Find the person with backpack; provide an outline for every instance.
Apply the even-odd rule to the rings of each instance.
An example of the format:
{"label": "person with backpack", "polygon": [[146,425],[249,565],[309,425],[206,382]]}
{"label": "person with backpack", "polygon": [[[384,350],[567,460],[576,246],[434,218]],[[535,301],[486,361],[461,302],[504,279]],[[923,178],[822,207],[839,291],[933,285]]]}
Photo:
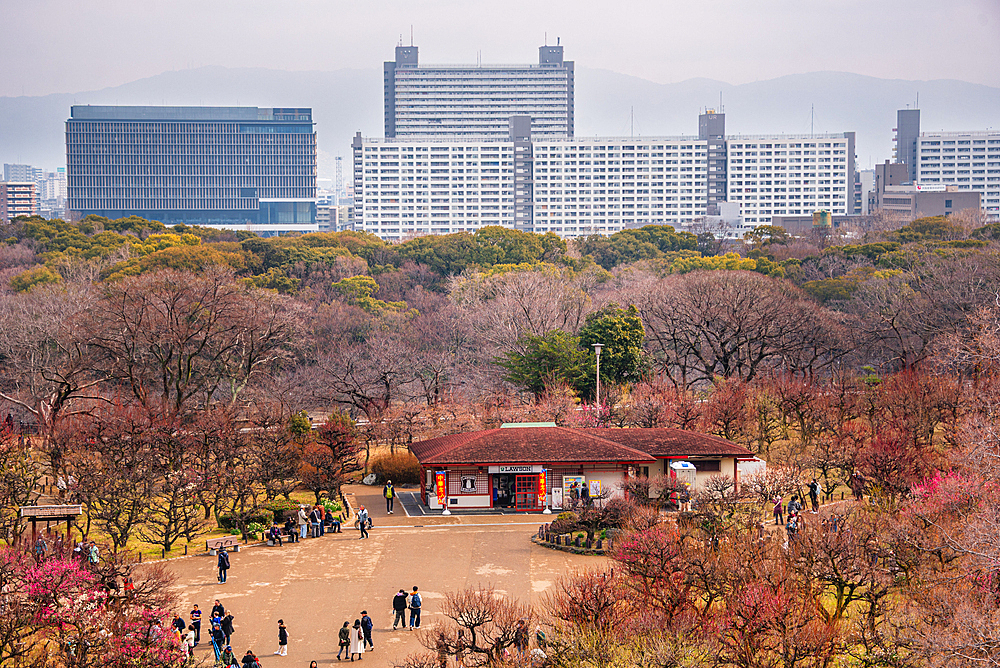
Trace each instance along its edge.
{"label": "person with backpack", "polygon": [[225,547],[221,547],[218,554],[218,571],[219,569],[218,581],[224,584],[227,580],[227,573],[230,567],[230,560],[229,555]]}
{"label": "person with backpack", "polygon": [[418,591],[418,586],[413,586],[409,607],[410,611],[410,621],[409,626],[410,630],[420,627],[420,617],[422,600]]}
{"label": "person with backpack", "polygon": [[392,602],[392,607],[394,614],[393,630],[395,630],[400,623],[406,629],[406,621],[405,616],[407,608],[407,593],[401,588],[398,593],[394,595]]}
{"label": "person with backpack", "polygon": [[340,661],[342,653],[348,653],[350,658],[350,636],[351,630],[349,627],[349,621],[344,621],[343,625],[338,634],[339,644],[339,649],[337,659]]}
{"label": "person with backpack", "polygon": [[373,648],[372,633],[373,623],[366,610],[362,610],[361,627],[364,634],[364,643],[368,645],[372,650]]}
{"label": "person with backpack", "polygon": [[278,630],[279,646],[278,650],[273,653],[276,655],[283,656],[287,656],[288,633],[283,621],[284,620],[278,619]]}
{"label": "person with backpack", "polygon": [[391,480],[388,479],[383,489],[383,495],[386,500],[387,514],[393,514],[395,491]]}

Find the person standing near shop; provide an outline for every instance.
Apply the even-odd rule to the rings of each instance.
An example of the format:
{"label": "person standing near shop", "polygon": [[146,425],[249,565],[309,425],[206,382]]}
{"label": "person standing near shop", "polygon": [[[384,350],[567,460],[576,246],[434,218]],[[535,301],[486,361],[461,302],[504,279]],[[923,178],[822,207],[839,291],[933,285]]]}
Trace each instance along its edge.
{"label": "person standing near shop", "polygon": [[287,656],[288,633],[283,621],[284,620],[278,619],[278,630],[279,646],[278,650],[273,653],[276,655],[283,656]]}
{"label": "person standing near shop", "polygon": [[383,489],[383,495],[386,500],[387,514],[393,514],[395,491],[391,480],[388,479]]}
{"label": "person standing near shop", "polygon": [[410,602],[409,606],[410,610],[410,621],[409,626],[410,630],[419,629],[420,625],[421,608],[422,602],[417,586],[412,587],[412,593],[410,596]]}

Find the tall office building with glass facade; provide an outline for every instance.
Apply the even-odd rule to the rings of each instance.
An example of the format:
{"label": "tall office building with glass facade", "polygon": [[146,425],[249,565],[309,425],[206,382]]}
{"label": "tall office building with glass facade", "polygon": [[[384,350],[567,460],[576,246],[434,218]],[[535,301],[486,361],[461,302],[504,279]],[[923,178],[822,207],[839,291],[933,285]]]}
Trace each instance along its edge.
{"label": "tall office building with glass facade", "polygon": [[163,222],[250,230],[264,235],[316,230],[317,144],[310,108],[119,106],[73,106],[66,127],[68,210],[78,217],[95,214],[114,219],[134,215]]}

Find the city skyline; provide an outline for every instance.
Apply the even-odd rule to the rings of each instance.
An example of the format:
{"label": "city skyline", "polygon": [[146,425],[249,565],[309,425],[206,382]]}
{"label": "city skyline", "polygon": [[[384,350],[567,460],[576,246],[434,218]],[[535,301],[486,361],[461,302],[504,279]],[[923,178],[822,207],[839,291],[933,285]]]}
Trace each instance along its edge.
{"label": "city skyline", "polygon": [[[842,71],[878,77],[925,80],[953,79],[1000,87],[1000,72],[990,64],[1000,61],[1000,5],[989,0],[970,0],[957,6],[925,0],[872,3],[841,1],[815,7],[785,0],[768,0],[750,5],[732,0],[686,5],[634,0],[620,5],[614,14],[597,10],[605,5],[555,2],[539,6],[520,1],[478,3],[474,11],[445,0],[411,3],[393,2],[333,7],[325,2],[303,1],[277,9],[259,2],[198,3],[182,0],[164,5],[145,2],[70,3],[65,0],[44,0],[34,3],[6,3],[0,37],[8,47],[0,80],[0,97],[76,92],[114,86],[164,72],[205,66],[277,68],[296,71],[366,68],[383,60],[388,48],[402,42],[421,45],[426,63],[523,63],[524,54],[543,43],[571,45],[573,57],[582,67],[598,67],[664,84],[705,77],[738,84],[803,72]],[[86,35],[86,49],[80,49],[80,35]]]}

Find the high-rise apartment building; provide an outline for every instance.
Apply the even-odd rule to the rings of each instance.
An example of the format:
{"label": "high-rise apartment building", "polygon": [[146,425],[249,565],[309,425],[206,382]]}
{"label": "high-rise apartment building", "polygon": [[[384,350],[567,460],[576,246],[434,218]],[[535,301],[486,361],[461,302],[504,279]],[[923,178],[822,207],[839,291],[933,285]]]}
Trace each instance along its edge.
{"label": "high-rise apartment building", "polygon": [[[964,132],[920,132],[920,109],[898,110],[894,152],[897,164],[905,166],[906,180],[900,183],[885,182],[884,187],[903,184],[917,186],[926,192],[928,188],[943,191],[954,185],[958,191],[971,190],[979,192],[982,210],[991,218],[1000,218],[1000,131],[991,130]],[[879,191],[877,173],[875,193]]]}
{"label": "high-rise apartment building", "polygon": [[19,216],[30,216],[38,214],[38,202],[35,182],[5,182],[0,182],[0,221],[8,222]]}
{"label": "high-rise apartment building", "polygon": [[316,230],[317,148],[311,108],[119,106],[73,106],[66,128],[68,209],[78,216],[93,214],[114,218],[136,215],[170,224],[180,223],[251,230],[263,234]]}
{"label": "high-rise apartment building", "polygon": [[704,218],[739,208],[737,226],[768,225],[774,215],[810,215],[819,208],[840,216],[853,213],[854,133],[795,135],[724,136],[723,115],[710,112],[701,116],[699,137],[646,137],[548,138],[529,135],[525,117],[512,117],[505,139],[444,137],[373,139],[354,137],[355,227],[393,241],[416,235],[473,231],[488,224],[571,237],[613,233],[631,227],[660,223],[687,229]]}
{"label": "high-rise apartment building", "polygon": [[935,132],[921,133],[915,142],[917,176],[915,183],[922,187],[937,187],[943,189],[948,186],[955,186],[959,191],[970,190],[980,192],[982,210],[992,219],[1000,219],[1000,131],[982,131],[978,132]]}
{"label": "high-rise apartment building", "polygon": [[728,202],[739,204],[744,221],[753,225],[770,225],[772,215],[808,215],[819,209],[826,209],[836,216],[854,214],[855,132],[826,134],[730,136],[726,138],[728,162]]}
{"label": "high-rise apartment building", "polygon": [[629,226],[652,224],[686,225],[706,213],[707,142],[694,137],[604,138],[536,138],[524,135],[512,122],[512,131],[503,139],[441,137],[418,139],[381,139],[355,138],[354,229],[367,231],[391,241],[417,235],[473,231],[491,224],[539,233],[553,232],[567,238],[617,232]]}
{"label": "high-rise apartment building", "polygon": [[418,61],[418,46],[397,46],[394,61],[384,62],[385,138],[413,138],[446,136],[507,138],[510,116],[526,115],[531,117],[531,134],[536,137],[572,137],[574,130],[574,63],[563,59],[563,46],[540,46],[538,64],[510,65],[421,65]]}

